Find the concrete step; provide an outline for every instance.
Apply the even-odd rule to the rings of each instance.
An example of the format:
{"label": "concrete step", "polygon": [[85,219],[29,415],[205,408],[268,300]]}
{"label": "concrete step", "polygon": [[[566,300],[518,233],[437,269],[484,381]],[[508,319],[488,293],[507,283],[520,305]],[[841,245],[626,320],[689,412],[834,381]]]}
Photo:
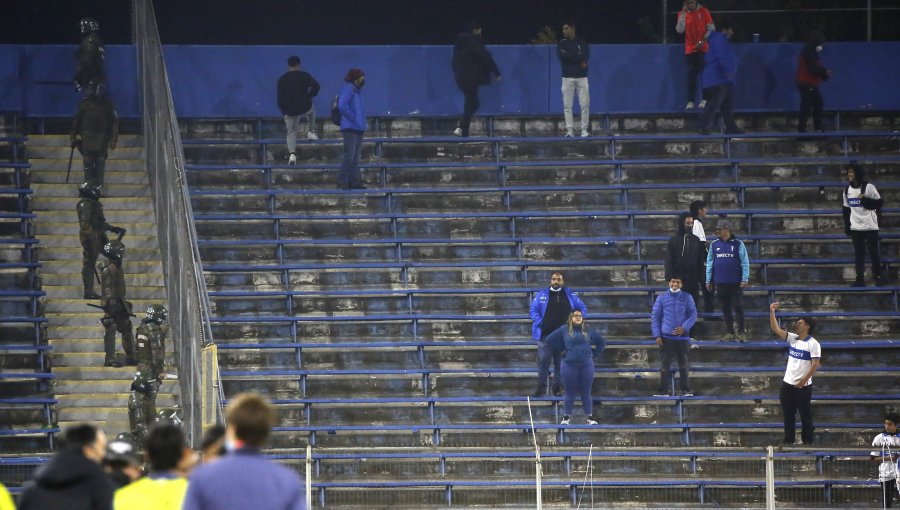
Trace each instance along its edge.
{"label": "concrete step", "polygon": [[[60,395],[57,398],[59,408],[92,407],[98,407],[119,406],[123,401],[127,403],[130,393],[126,391],[119,393],[74,394]],[[179,403],[179,396],[175,393],[159,391],[157,395],[157,407],[170,407]]]}
{"label": "concrete step", "polygon": [[58,419],[63,422],[92,421],[109,421],[128,422],[127,398],[119,403],[106,407],[90,407],[82,406],[72,407],[60,406],[58,409]]}
{"label": "concrete step", "polygon": [[[53,354],[62,353],[66,354],[81,353],[103,353],[102,329],[93,330],[89,328],[85,328],[85,333],[98,333],[94,335],[86,335],[82,338],[50,338],[49,343],[53,348]],[[172,354],[174,343],[172,339],[167,339],[165,349],[167,356]],[[167,364],[167,371],[175,371],[174,362],[171,366]],[[135,330],[139,323],[134,319]],[[167,358],[166,363],[175,361]],[[96,366],[96,363],[91,363],[90,366]]]}
{"label": "concrete step", "polygon": [[[68,260],[50,260],[45,262],[42,257],[42,274],[76,274],[80,275],[82,264],[80,253],[79,257]],[[161,261],[150,259],[137,260],[132,257],[132,250],[126,251],[126,278],[130,275],[141,275],[149,273],[161,273]],[[55,249],[52,251],[59,251]]]}
{"label": "concrete step", "polygon": [[[76,217],[72,213],[69,219],[74,221],[65,221],[61,222],[51,221],[46,221],[42,218],[39,225],[35,228],[37,236],[48,235],[63,235],[78,236],[80,231],[80,227]],[[125,228],[128,236],[156,236],[157,232],[155,223],[143,221],[141,222],[120,222],[114,223],[114,226]],[[108,233],[108,237],[115,237],[115,234]],[[110,218],[107,218],[107,222],[110,222]]]}
{"label": "concrete step", "polygon": [[[77,185],[61,183],[60,184],[50,183],[35,183],[31,186],[34,191],[34,195],[41,198],[56,197],[64,198],[78,197],[78,189]],[[144,198],[149,201],[149,184],[117,184],[113,193],[111,193],[111,198],[134,197]],[[101,203],[107,200],[101,199]]]}
{"label": "concrete step", "polygon": [[[129,272],[125,272],[125,278],[127,289],[146,287],[164,287],[165,282],[162,274],[152,274]],[[76,286],[82,283],[80,270],[78,273],[62,273],[42,274],[43,284],[51,286]],[[126,258],[125,264],[128,263]]]}
{"label": "concrete step", "polygon": [[[83,287],[80,278],[77,284],[65,286],[53,286],[45,285],[41,288],[47,293],[47,299],[77,299],[83,296]],[[127,289],[127,297],[129,301],[142,300],[150,300],[160,302],[165,301],[165,289],[162,287],[135,287],[129,286]],[[95,286],[95,291],[99,290],[99,286]]]}
{"label": "concrete step", "polygon": [[116,437],[119,433],[130,432],[130,425],[128,420],[126,411],[123,420],[121,416],[113,416],[111,420],[97,420],[93,419],[89,420],[63,421],[59,421],[59,427],[65,429],[70,426],[85,423],[85,421],[104,431],[108,439]]}
{"label": "concrete step", "polygon": [[[39,235],[40,244],[43,250],[59,248],[80,248],[81,246],[78,235],[74,234],[48,234]],[[150,248],[159,247],[156,234],[148,235],[133,235],[129,232],[122,240],[126,247],[125,259],[127,264],[130,248]],[[41,230],[41,225],[38,223],[37,230]]]}
{"label": "concrete step", "polygon": [[[147,218],[152,218],[153,210],[152,202],[148,196],[130,197],[113,196],[102,199],[105,213],[109,221],[117,217],[114,212],[123,211],[131,213],[141,211],[151,215]],[[32,209],[40,215],[44,211],[69,211],[75,215],[75,208],[79,199],[76,191],[67,196],[53,197],[47,197],[35,196],[32,200]]]}
{"label": "concrete step", "polygon": [[[54,183],[65,184],[66,173],[70,174],[68,184],[78,186],[84,179],[82,158],[76,153],[72,163],[72,170],[68,172],[68,154],[63,158],[32,158],[28,161],[32,164],[32,182],[39,183]],[[116,185],[126,183],[147,183],[147,178],[144,159],[107,159],[104,175],[104,183],[107,191],[114,189],[111,185]]]}
{"label": "concrete step", "polygon": [[117,368],[109,367],[103,367],[102,364],[98,366],[68,367],[55,367],[53,371],[58,381],[77,381],[81,382],[92,381],[102,384],[110,383],[129,384],[133,379],[134,374],[136,370],[134,366],[125,366]]}
{"label": "concrete step", "polygon": [[[53,325],[52,323],[47,328],[47,337],[53,341],[64,339],[89,339],[98,338],[102,340],[103,330],[97,321],[100,319],[102,312],[98,310],[95,321],[92,323],[88,322],[85,326]],[[135,326],[139,324],[140,318],[133,316],[132,321]]]}
{"label": "concrete step", "polygon": [[[61,246],[45,249],[39,245],[37,249],[39,252],[39,259],[45,268],[49,265],[59,263],[63,264],[74,263],[80,268],[83,255],[82,247],[78,246],[65,247]],[[126,244],[127,249],[126,254],[126,271],[135,264],[151,263],[159,258],[158,247],[154,246],[145,248],[139,247],[131,247]]]}
{"label": "concrete step", "polygon": [[[70,136],[67,134],[43,135],[37,134],[29,134],[27,144],[28,148],[37,147],[42,147],[46,148],[53,147],[70,149]],[[131,134],[120,134],[117,139],[117,144],[119,148],[131,148],[143,146],[143,136]]]}
{"label": "concrete step", "polygon": [[[76,298],[59,298],[55,299],[46,299],[44,305],[44,312],[48,317],[56,314],[65,313],[77,313],[85,311],[85,303],[94,303],[95,300],[90,301]],[[159,304],[159,301],[151,299],[129,299],[133,304],[135,312],[144,310],[152,304]]]}
{"label": "concrete step", "polygon": [[[46,314],[50,324],[64,324],[68,327],[76,327],[87,328],[98,331],[98,338],[102,338],[103,328],[97,323],[103,315],[103,311],[89,307],[85,303],[85,308],[83,312],[78,313],[52,314]],[[136,327],[140,319],[139,317],[132,317],[132,324]],[[94,300],[94,305],[98,302]]]}
{"label": "concrete step", "polygon": [[[70,144],[66,144],[66,146],[40,145],[33,144],[29,142],[27,147],[29,158],[66,159],[67,161],[71,150]],[[139,160],[144,157],[144,148],[136,146],[127,146],[121,147],[117,145],[116,149],[108,150],[108,160],[124,159]],[[79,151],[76,148],[74,158],[81,159]]]}
{"label": "concrete step", "polygon": [[[54,387],[55,393],[60,400],[67,398],[79,398],[83,395],[104,395],[127,394],[130,390],[130,384],[133,379],[134,367],[125,367],[121,368],[99,368],[95,370],[110,371],[110,377],[115,376],[115,379],[79,379],[68,377],[57,379]],[[177,381],[166,380],[160,387],[160,393],[176,395],[180,392]],[[60,371],[71,370],[64,367]]]}

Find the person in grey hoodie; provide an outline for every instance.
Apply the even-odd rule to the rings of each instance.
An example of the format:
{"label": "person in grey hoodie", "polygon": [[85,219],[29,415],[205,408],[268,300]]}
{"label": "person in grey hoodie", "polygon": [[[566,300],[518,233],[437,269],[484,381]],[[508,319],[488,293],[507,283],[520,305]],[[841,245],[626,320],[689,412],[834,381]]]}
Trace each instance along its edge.
{"label": "person in grey hoodie", "polygon": [[573,111],[574,97],[577,91],[580,109],[581,133],[582,138],[589,136],[590,119],[589,121],[590,97],[588,79],[588,67],[587,62],[590,56],[590,48],[583,38],[577,37],[575,24],[571,21],[564,24],[562,29],[564,38],[557,43],[557,54],[560,61],[562,76],[562,87],[563,107],[566,130],[566,137],[574,137],[574,126]]}

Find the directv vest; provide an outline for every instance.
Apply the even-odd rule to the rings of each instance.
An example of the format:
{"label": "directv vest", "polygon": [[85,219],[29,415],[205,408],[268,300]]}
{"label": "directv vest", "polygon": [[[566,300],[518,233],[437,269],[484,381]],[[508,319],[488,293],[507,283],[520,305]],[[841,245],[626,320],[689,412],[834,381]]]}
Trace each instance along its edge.
{"label": "directv vest", "polygon": [[724,241],[717,239],[713,242],[710,248],[713,254],[712,283],[719,284],[740,283],[742,275],[740,252],[741,242],[732,236],[728,241]]}

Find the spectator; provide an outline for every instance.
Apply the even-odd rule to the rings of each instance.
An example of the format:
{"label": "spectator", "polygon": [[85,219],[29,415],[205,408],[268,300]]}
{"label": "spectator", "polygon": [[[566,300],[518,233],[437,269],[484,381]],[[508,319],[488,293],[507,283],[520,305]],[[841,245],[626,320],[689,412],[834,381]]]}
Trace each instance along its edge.
{"label": "spectator", "polygon": [[737,68],[736,58],[728,40],[733,36],[734,30],[731,25],[725,25],[720,32],[713,32],[710,36],[702,74],[703,97],[708,98],[708,103],[699,116],[699,134],[710,134],[710,129],[716,113],[721,112],[727,134],[739,134],[743,133],[734,122],[733,105],[734,87]]}
{"label": "spectator", "polygon": [[15,506],[12,498],[10,494],[3,483],[0,481],[0,510],[15,510]]}
{"label": "spectator", "polygon": [[784,434],[783,445],[793,445],[795,440],[796,415],[799,410],[802,426],[801,435],[803,444],[812,444],[814,431],[811,406],[812,384],[812,377],[820,365],[821,349],[819,342],[811,336],[814,331],[815,323],[813,319],[808,317],[801,317],[794,324],[794,334],[780,328],[775,313],[780,307],[780,303],[775,302],[770,305],[770,325],[772,332],[789,343],[788,362],[779,395],[784,419]]}
{"label": "spectator", "polygon": [[338,105],[341,115],[340,128],[343,138],[343,155],[338,182],[338,189],[365,189],[359,167],[359,162],[364,131],[366,130],[366,122],[361,93],[361,89],[365,83],[365,75],[361,69],[353,68],[348,71],[344,79],[346,83],[339,94]]}
{"label": "spectator", "polygon": [[[722,306],[724,319],[727,332],[720,340],[734,340],[744,343],[747,339],[747,333],[745,329],[744,314],[742,302],[742,289],[748,285],[749,277],[749,260],[746,248],[743,242],[737,239],[732,235],[730,222],[722,221],[716,227],[718,238],[710,244],[706,265],[706,274],[707,288],[715,292]],[[732,307],[736,313],[738,328],[735,332]]]}
{"label": "spectator", "polygon": [[562,395],[560,378],[561,372],[561,353],[553,350],[545,341],[547,336],[566,323],[570,313],[577,310],[583,314],[587,313],[586,307],[580,298],[564,285],[564,275],[560,272],[551,273],[550,287],[537,292],[530,306],[530,317],[532,321],[532,338],[539,341],[537,353],[538,377],[538,387],[533,396],[537,398],[546,396],[550,365],[552,360],[554,367],[554,377],[552,387],[553,394],[557,396]]}
{"label": "spectator", "polygon": [[678,218],[678,232],[670,238],[667,245],[667,253],[665,263],[665,276],[667,283],[674,276],[680,276],[681,288],[693,298],[694,302],[698,303],[700,283],[705,276],[704,266],[706,254],[705,245],[692,232],[695,221],[688,213],[682,213]]}
{"label": "spectator", "polygon": [[209,427],[204,433],[201,440],[201,455],[203,463],[209,463],[219,458],[225,454],[225,428],[221,425],[216,425]]}
{"label": "spectator", "polygon": [[[700,5],[697,0],[684,0],[683,8],[677,15],[676,33],[684,34],[685,39],[684,43],[687,68],[687,97],[686,110],[691,110],[695,107],[694,103],[697,85],[697,79],[703,69],[705,53],[709,50],[707,42],[710,36],[716,30],[711,14],[707,8]],[[704,97],[698,105],[701,110],[706,106],[707,101]]]}
{"label": "spectator", "polygon": [[562,73],[562,83],[563,109],[566,128],[566,137],[574,137],[573,103],[576,92],[580,108],[581,136],[585,137],[589,136],[590,118],[590,96],[588,80],[588,67],[587,62],[590,57],[590,48],[584,39],[577,36],[575,24],[567,21],[562,28],[564,38],[557,45],[557,54],[560,61]]}
{"label": "spectator", "polygon": [[83,156],[84,174],[84,180],[92,186],[102,186],[104,182],[105,166],[108,150],[114,150],[117,144],[118,130],[118,119],[114,105],[103,95],[104,84],[95,80],[87,83],[86,96],[81,102],[75,114],[70,134],[71,146],[78,149]]}
{"label": "spectator", "polygon": [[697,319],[697,311],[693,298],[688,294],[682,291],[682,278],[677,275],[673,275],[667,279],[669,290],[658,295],[651,312],[651,329],[657,345],[661,350],[660,386],[656,396],[670,396],[669,389],[671,378],[671,364],[674,357],[677,361],[680,377],[680,387],[684,396],[689,397],[694,395],[689,383],[689,364],[688,357],[690,338],[690,331]]}
{"label": "spectator", "polygon": [[468,23],[465,31],[458,35],[453,48],[452,65],[456,83],[464,95],[464,114],[453,134],[457,136],[468,137],[472,117],[480,107],[478,92],[479,87],[490,83],[491,74],[495,75],[498,82],[503,78],[493,58],[486,48],[482,40],[482,26],[478,23],[473,21]]}
{"label": "spectator", "polygon": [[185,439],[181,429],[173,425],[156,425],[150,429],[145,445],[145,452],[150,468],[150,475],[115,492],[114,499],[114,510],[181,510],[188,484],[186,474],[192,464],[193,452],[185,444]]}
{"label": "spectator", "polygon": [[112,508],[114,484],[100,466],[106,451],[107,440],[104,432],[89,424],[72,425],[65,431],[62,440],[62,447],[48,462],[38,469],[34,480],[26,485],[19,499],[19,510],[43,510],[54,509],[77,510],[107,510]]}
{"label": "spectator", "polygon": [[880,211],[883,204],[883,200],[874,185],[865,181],[865,169],[854,164],[850,164],[846,167],[848,184],[844,191],[843,198],[843,213],[845,233],[852,239],[855,257],[855,269],[856,277],[852,287],[865,287],[865,252],[868,250],[872,265],[872,273],[877,286],[882,286],[886,283],[882,275],[879,241]]}
{"label": "spectator", "polygon": [[143,474],[140,463],[135,451],[132,441],[131,435],[127,433],[121,433],[112,441],[108,443],[103,463],[105,469],[113,482],[116,489],[123,487],[139,479]]}
{"label": "spectator", "polygon": [[888,413],[884,419],[884,431],[876,436],[871,445],[881,449],[871,452],[871,458],[873,462],[879,463],[879,474],[878,479],[882,488],[883,508],[891,508],[893,500],[898,498],[897,482],[898,474],[898,457],[900,457],[900,437],[897,426],[900,421],[900,414],[894,413]]}
{"label": "spectator", "polygon": [[305,510],[305,496],[300,480],[295,472],[265,458],[261,453],[261,449],[276,420],[275,410],[265,398],[257,394],[245,393],[236,396],[226,409],[226,440],[230,453],[218,461],[198,467],[191,476],[182,510],[239,510],[254,509]]}
{"label": "spectator", "polygon": [[94,18],[83,18],[79,21],[80,31],[83,38],[77,51],[78,67],[74,79],[75,89],[80,92],[91,82],[104,83],[106,79],[104,67],[105,51],[99,32],[99,24]]}
{"label": "spectator", "polygon": [[300,69],[301,61],[298,56],[290,56],[287,60],[289,68],[279,79],[277,83],[277,102],[282,113],[286,128],[286,141],[289,153],[289,165],[295,165],[297,161],[296,156],[296,143],[299,133],[301,116],[306,118],[306,137],[310,140],[317,140],[315,108],[312,99],[317,96],[321,85],[308,73]]}
{"label": "spectator", "polygon": [[[704,304],[703,308],[705,313],[712,313],[714,308],[713,301],[713,294],[707,289],[705,276],[706,272],[705,266],[708,253],[707,244],[707,237],[703,223],[706,219],[708,211],[707,204],[702,200],[695,200],[689,205],[690,216],[694,219],[693,224],[692,233],[699,239],[701,247],[701,256],[703,260],[704,268],[699,279],[698,284],[703,295]],[[694,301],[697,305],[699,310],[699,301]]]}
{"label": "spectator", "polygon": [[831,71],[822,65],[819,56],[825,42],[825,37],[821,32],[813,31],[810,35],[808,40],[801,51],[798,61],[798,67],[795,79],[797,87],[800,93],[800,110],[798,118],[798,129],[801,133],[806,132],[808,116],[812,113],[814,130],[818,132],[824,131],[822,122],[823,98],[819,88],[822,82],[828,79],[831,75]]}
{"label": "spectator", "polygon": [[593,401],[591,391],[595,373],[593,358],[594,353],[602,354],[605,344],[604,338],[595,330],[588,329],[581,311],[575,310],[569,314],[566,323],[558,328],[545,338],[545,342],[554,352],[563,354],[562,369],[562,376],[565,382],[564,414],[561,425],[569,425],[576,395],[580,395],[584,412],[587,417],[587,424],[594,425],[599,424],[592,412]]}

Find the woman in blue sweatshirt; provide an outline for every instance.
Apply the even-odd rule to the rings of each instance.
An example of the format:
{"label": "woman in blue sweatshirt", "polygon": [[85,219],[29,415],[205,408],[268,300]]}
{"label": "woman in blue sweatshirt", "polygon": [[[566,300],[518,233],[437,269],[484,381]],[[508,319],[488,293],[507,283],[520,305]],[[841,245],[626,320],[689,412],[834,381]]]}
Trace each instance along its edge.
{"label": "woman in blue sweatshirt", "polygon": [[602,354],[605,345],[605,341],[598,331],[588,330],[581,311],[574,311],[569,315],[567,323],[556,330],[546,337],[545,343],[553,349],[563,353],[561,368],[561,373],[565,387],[564,414],[561,424],[568,425],[573,408],[576,395],[580,394],[583,408],[589,425],[595,425],[599,422],[592,416],[592,398],[591,391],[595,370],[593,360],[593,353]]}

